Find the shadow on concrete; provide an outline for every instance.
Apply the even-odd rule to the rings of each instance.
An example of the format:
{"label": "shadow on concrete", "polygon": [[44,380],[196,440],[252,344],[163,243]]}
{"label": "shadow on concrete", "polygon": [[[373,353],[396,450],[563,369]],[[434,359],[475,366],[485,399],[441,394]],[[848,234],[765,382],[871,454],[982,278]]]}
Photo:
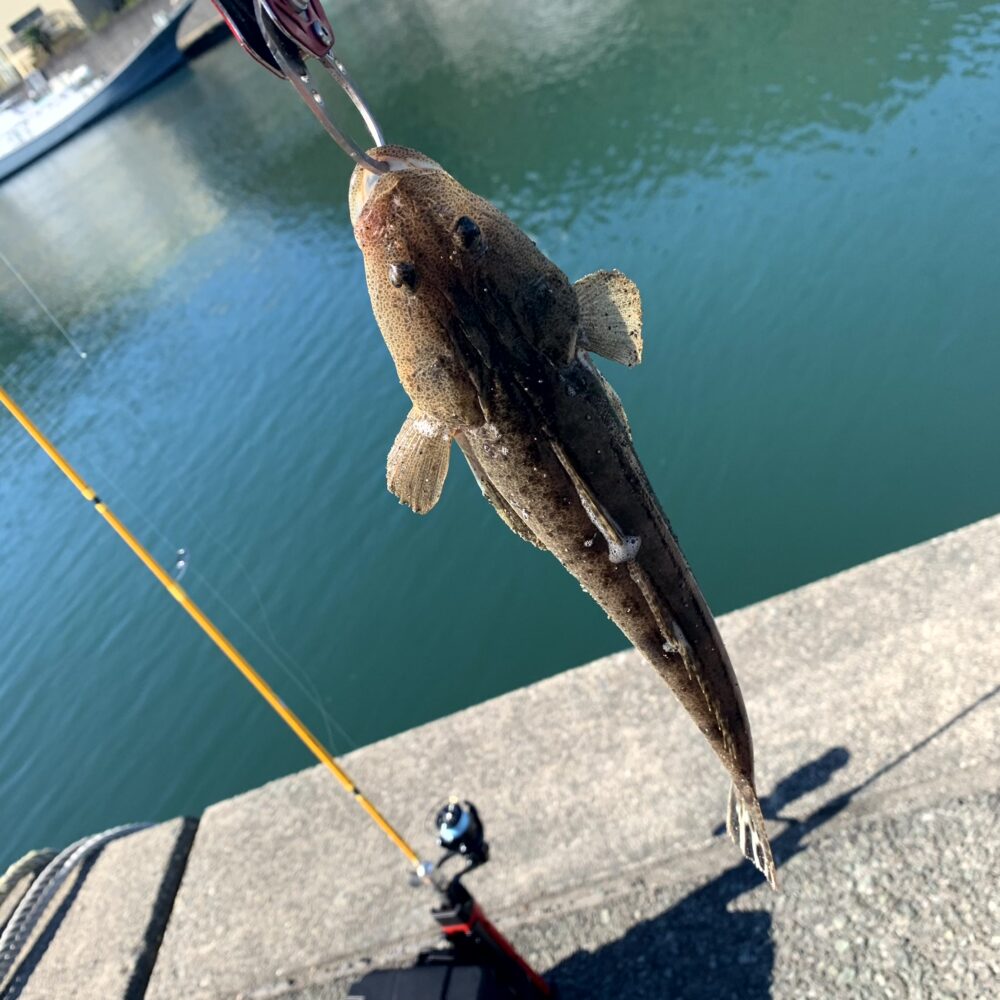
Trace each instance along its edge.
{"label": "shadow on concrete", "polygon": [[[142,941],[142,946],[135,955],[134,965],[130,973],[123,1000],[141,1000],[145,993],[199,823],[198,819],[188,817],[184,819],[159,885]],[[85,860],[72,880],[70,888],[56,909],[45,923],[35,942],[12,974],[5,990],[0,989],[0,1000],[19,1000],[33,974],[39,966],[83,888],[91,872],[106,849],[106,845]]]}
{"label": "shadow on concrete", "polygon": [[[640,1000],[656,998],[759,1000],[769,997],[774,955],[769,912],[730,912],[726,907],[736,898],[761,884],[760,875],[746,862],[732,868],[654,918],[634,925],[623,937],[593,952],[576,952],[550,972],[563,1000],[624,995]],[[847,764],[850,754],[844,747],[834,747],[781,780],[761,802],[766,818],[775,819],[782,808],[828,782],[834,773]],[[801,823],[794,823],[771,842],[775,860],[779,867],[803,848],[805,836],[842,811],[854,793],[853,789],[822,807]]]}
{"label": "shadow on concrete", "polygon": [[8,985],[0,994],[3,1000],[17,1000],[21,995],[30,977],[38,966],[55,937],[65,918],[79,894],[91,870],[96,863],[101,852],[99,851],[84,861],[72,882],[71,887],[50,918],[24,958],[11,975]]}
{"label": "shadow on concrete", "polygon": [[144,935],[143,947],[137,956],[124,995],[124,1000],[141,1000],[145,995],[172,910],[187,864],[200,821],[198,818],[185,817],[164,872]]}
{"label": "shadow on concrete", "polygon": [[[633,1000],[761,1000],[769,998],[774,959],[770,912],[729,912],[728,905],[744,893],[761,885],[761,877],[748,862],[741,862],[652,919],[636,924],[621,938],[593,952],[577,952],[551,970],[550,979],[558,985],[562,1000],[627,996]],[[853,798],[1000,693],[1000,683],[857,784],[824,804],[802,821],[781,816],[781,810],[800,797],[826,784],[851,759],[847,749],[835,746],[779,781],[772,792],[760,801],[766,818],[787,821],[789,825],[771,844],[778,868],[806,848],[804,841],[814,831],[841,813]]]}

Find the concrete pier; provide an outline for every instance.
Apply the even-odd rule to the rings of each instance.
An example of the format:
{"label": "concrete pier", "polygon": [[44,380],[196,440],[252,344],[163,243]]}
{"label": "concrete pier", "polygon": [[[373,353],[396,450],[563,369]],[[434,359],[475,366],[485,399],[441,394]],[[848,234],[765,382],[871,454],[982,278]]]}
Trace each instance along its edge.
{"label": "concrete pier", "polygon": [[[617,654],[357,751],[346,758],[349,772],[421,850],[434,854],[427,812],[450,792],[473,799],[486,821],[494,860],[468,881],[493,919],[560,989],[563,997],[988,997],[1000,993],[1000,547],[1000,516],[725,616],[719,623],[741,680],[755,735],[758,773],[783,892],[773,895],[718,830],[729,780],[669,692],[633,651]],[[191,1000],[344,997],[348,982],[372,966],[405,962],[434,937],[428,893],[408,887],[406,865],[324,771],[315,767],[208,809],[197,825],[175,822],[112,844],[51,909],[44,928],[9,996]]]}
{"label": "concrete pier", "polygon": [[218,10],[210,0],[196,0],[178,30],[178,47],[189,59],[193,59],[215,45],[232,37]]}

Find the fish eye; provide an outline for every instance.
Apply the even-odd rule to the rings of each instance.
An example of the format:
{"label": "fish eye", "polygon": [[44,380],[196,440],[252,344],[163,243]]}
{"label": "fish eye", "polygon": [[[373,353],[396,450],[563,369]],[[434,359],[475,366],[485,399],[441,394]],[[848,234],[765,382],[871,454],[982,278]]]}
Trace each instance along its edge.
{"label": "fish eye", "polygon": [[454,231],[456,237],[466,249],[470,249],[481,239],[481,232],[479,227],[476,222],[467,216],[462,216],[455,222]]}
{"label": "fish eye", "polygon": [[405,285],[412,290],[416,283],[417,278],[416,269],[411,262],[393,263],[389,268],[388,275],[390,283],[395,287],[399,288]]}

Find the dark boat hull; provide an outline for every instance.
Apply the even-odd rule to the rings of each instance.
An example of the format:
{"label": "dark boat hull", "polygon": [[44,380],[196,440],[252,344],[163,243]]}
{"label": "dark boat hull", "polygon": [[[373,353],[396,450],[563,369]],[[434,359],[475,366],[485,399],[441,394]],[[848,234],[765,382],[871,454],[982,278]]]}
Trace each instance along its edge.
{"label": "dark boat hull", "polygon": [[177,48],[177,33],[181,20],[194,0],[188,0],[173,13],[169,23],[159,30],[135,56],[112,76],[104,86],[85,104],[42,133],[0,159],[0,182],[26,167],[153,85],[179,67],[185,60],[185,55]]}

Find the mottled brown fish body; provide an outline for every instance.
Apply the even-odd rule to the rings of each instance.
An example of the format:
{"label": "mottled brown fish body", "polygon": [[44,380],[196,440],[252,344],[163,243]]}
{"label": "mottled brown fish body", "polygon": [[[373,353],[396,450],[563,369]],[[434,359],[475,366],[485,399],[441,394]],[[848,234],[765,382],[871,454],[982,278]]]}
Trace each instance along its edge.
{"label": "mottled brown fish body", "polygon": [[387,147],[372,152],[392,165],[392,171],[377,178],[359,168],[352,179],[351,209],[375,314],[413,407],[390,452],[387,477],[390,489],[420,514],[436,503],[446,476],[450,441],[457,441],[484,493],[508,526],[528,541],[553,553],[602,607],[666,681],[733,777],[727,823],[736,842],[774,885],[774,867],[754,786],[752,741],[739,686],[712,617],[636,455],[621,402],[590,359],[591,351],[633,365],[641,356],[639,301],[634,285],[617,272],[598,272],[573,285],[521,230],[490,203],[469,192],[434,163],[413,150]]}
{"label": "mottled brown fish body", "polygon": [[[497,386],[490,401],[496,420],[455,436],[474,469],[493,485],[542,545],[560,560],[668,683],[734,777],[743,784],[753,779],[753,755],[748,722],[736,678],[710,612],[649,486],[625,430],[614,412],[607,412],[603,387],[583,363],[565,374],[565,384],[574,386],[573,404],[594,431],[564,450],[576,467],[589,473],[589,483],[617,522],[640,540],[634,560],[612,562],[608,544],[580,502],[577,488],[528,407],[500,396]],[[686,640],[699,670],[688,670],[682,646]],[[656,594],[651,603],[643,591],[645,584]],[[646,578],[636,581],[636,569]]]}

